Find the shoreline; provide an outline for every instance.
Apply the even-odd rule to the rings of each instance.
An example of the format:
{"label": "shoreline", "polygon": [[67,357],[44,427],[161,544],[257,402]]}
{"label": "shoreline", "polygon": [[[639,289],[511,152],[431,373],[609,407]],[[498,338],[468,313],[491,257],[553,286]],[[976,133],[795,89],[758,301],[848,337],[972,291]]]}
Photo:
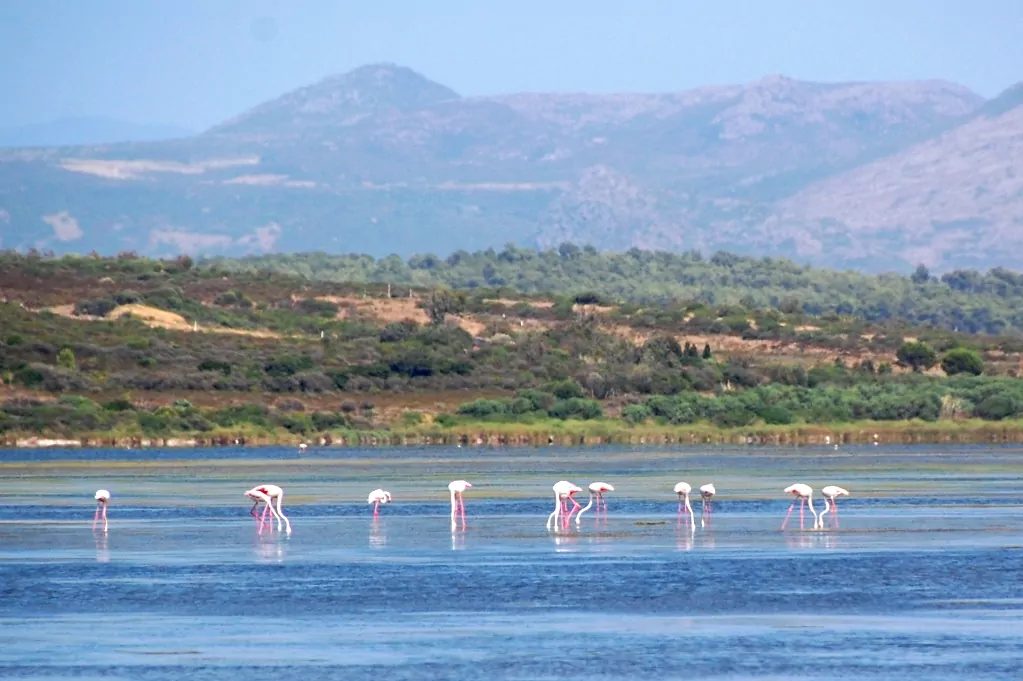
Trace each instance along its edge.
{"label": "shoreline", "polygon": [[811,446],[889,444],[1023,444],[1023,421],[993,421],[970,420],[931,422],[864,422],[823,425],[764,426],[726,429],[706,425],[678,426],[641,425],[631,426],[617,420],[545,422],[533,424],[476,422],[444,427],[433,424],[392,429],[329,432],[302,436],[284,430],[226,429],[205,433],[178,433],[156,436],[137,434],[84,433],[77,435],[10,433],[0,437],[0,449],[67,448],[112,448],[139,449],[289,446],[335,447],[339,448],[378,447],[469,446],[514,447],[630,445],[710,445]]}

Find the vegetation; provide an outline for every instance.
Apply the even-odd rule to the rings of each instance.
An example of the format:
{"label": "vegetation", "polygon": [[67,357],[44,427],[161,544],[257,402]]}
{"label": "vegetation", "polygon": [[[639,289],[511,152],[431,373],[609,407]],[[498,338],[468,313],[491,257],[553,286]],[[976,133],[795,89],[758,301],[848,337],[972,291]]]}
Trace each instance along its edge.
{"label": "vegetation", "polygon": [[856,317],[872,323],[897,318],[916,325],[926,325],[964,332],[994,334],[1023,331],[1023,275],[997,267],[984,274],[973,270],[956,270],[935,278],[922,266],[909,277],[893,274],[871,275],[815,268],[776,258],[752,258],[721,252],[705,259],[697,250],[682,254],[633,250],[623,253],[603,253],[569,244],[540,252],[508,245],[502,251],[456,252],[445,258],[433,254],[417,255],[405,261],[394,255],[379,260],[367,255],[277,254],[234,260],[214,258],[202,266],[235,272],[271,271],[336,282],[384,282],[392,285],[468,289],[505,287],[524,294],[538,293],[572,295],[584,290],[599,299],[654,303],[676,300],[697,301],[709,306],[732,305],[822,316],[831,314]]}
{"label": "vegetation", "polygon": [[618,303],[595,287],[568,295],[524,297],[506,289],[398,289],[392,286],[314,281],[274,272],[226,272],[182,258],[160,262],[132,256],[48,258],[7,254],[0,257],[0,402],[0,439],[30,435],[113,435],[131,438],[197,437],[213,441],[323,438],[337,440],[429,433],[441,440],[466,437],[475,431],[579,433],[628,439],[639,433],[744,431],[873,425],[977,428],[976,423],[1012,423],[1023,416],[1023,383],[1017,379],[1023,345],[1017,336],[972,335],[910,325],[895,318],[874,325],[854,316],[810,315],[801,306],[757,307],[753,301],[711,305],[701,300],[668,300],[660,304]]}

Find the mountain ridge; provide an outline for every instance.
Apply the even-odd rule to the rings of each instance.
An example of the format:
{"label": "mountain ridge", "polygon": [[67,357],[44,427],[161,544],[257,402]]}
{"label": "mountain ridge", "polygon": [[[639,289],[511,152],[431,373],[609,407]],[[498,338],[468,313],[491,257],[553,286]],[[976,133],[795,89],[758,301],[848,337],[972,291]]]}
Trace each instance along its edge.
{"label": "mountain ridge", "polygon": [[[60,149],[0,150],[0,247],[112,252],[129,249],[155,256],[181,251],[208,255],[327,249],[402,255],[499,246],[510,241],[525,246],[552,246],[565,240],[606,249],[729,250],[750,254],[781,255],[816,264],[907,270],[922,261],[939,270],[974,264],[1023,265],[1023,259],[997,246],[1017,225],[1023,206],[1011,174],[1023,175],[1023,159],[1013,153],[1023,128],[1023,97],[1012,88],[988,101],[963,86],[939,80],[898,83],[814,83],[773,75],[742,85],[707,86],[677,93],[520,93],[468,98],[403,66],[380,62],[320,80],[252,108],[196,136],[162,142],[97,145]],[[948,183],[958,183],[947,202],[926,198],[949,193]],[[1008,180],[981,171],[996,167]],[[921,166],[904,173],[909,158]],[[950,220],[941,206],[956,208]]]}

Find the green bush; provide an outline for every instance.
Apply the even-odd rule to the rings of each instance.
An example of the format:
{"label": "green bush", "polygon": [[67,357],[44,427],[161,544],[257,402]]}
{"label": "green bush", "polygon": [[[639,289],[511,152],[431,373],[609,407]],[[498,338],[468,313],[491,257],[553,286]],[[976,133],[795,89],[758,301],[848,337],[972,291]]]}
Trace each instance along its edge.
{"label": "green bush", "polygon": [[949,375],[965,374],[976,375],[982,374],[984,369],[984,365],[983,361],[977,352],[964,348],[954,348],[945,355],[941,362],[941,367],[944,372]]}

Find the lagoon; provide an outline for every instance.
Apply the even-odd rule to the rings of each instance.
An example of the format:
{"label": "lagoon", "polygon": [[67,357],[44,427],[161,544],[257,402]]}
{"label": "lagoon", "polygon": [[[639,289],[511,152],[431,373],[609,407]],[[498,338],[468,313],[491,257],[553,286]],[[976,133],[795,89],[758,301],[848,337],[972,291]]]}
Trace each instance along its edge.
{"label": "lagoon", "polygon": [[[0,460],[0,679],[234,679],[244,675],[284,675],[313,680],[385,675],[390,679],[506,678],[511,679],[779,679],[802,675],[856,674],[860,679],[1023,679],[1023,587],[1017,575],[1023,558],[1023,449],[1015,447],[669,448],[663,447],[340,449],[251,448],[203,450],[4,450]],[[820,530],[778,529],[790,502],[781,489],[794,482],[842,485],[853,494],[839,501],[840,526]],[[613,483],[606,523],[587,513],[580,526],[554,534],[543,527],[554,501],[550,486],[563,477],[585,488],[593,479]],[[257,483],[281,484],[294,533],[258,532],[242,492]],[[673,485],[680,480],[718,487],[710,524],[690,527],[678,523]],[[468,479],[466,531],[450,530],[446,484],[455,477]],[[92,532],[93,492],[103,486],[112,492],[109,533]],[[378,486],[395,496],[374,521],[365,497]]]}

